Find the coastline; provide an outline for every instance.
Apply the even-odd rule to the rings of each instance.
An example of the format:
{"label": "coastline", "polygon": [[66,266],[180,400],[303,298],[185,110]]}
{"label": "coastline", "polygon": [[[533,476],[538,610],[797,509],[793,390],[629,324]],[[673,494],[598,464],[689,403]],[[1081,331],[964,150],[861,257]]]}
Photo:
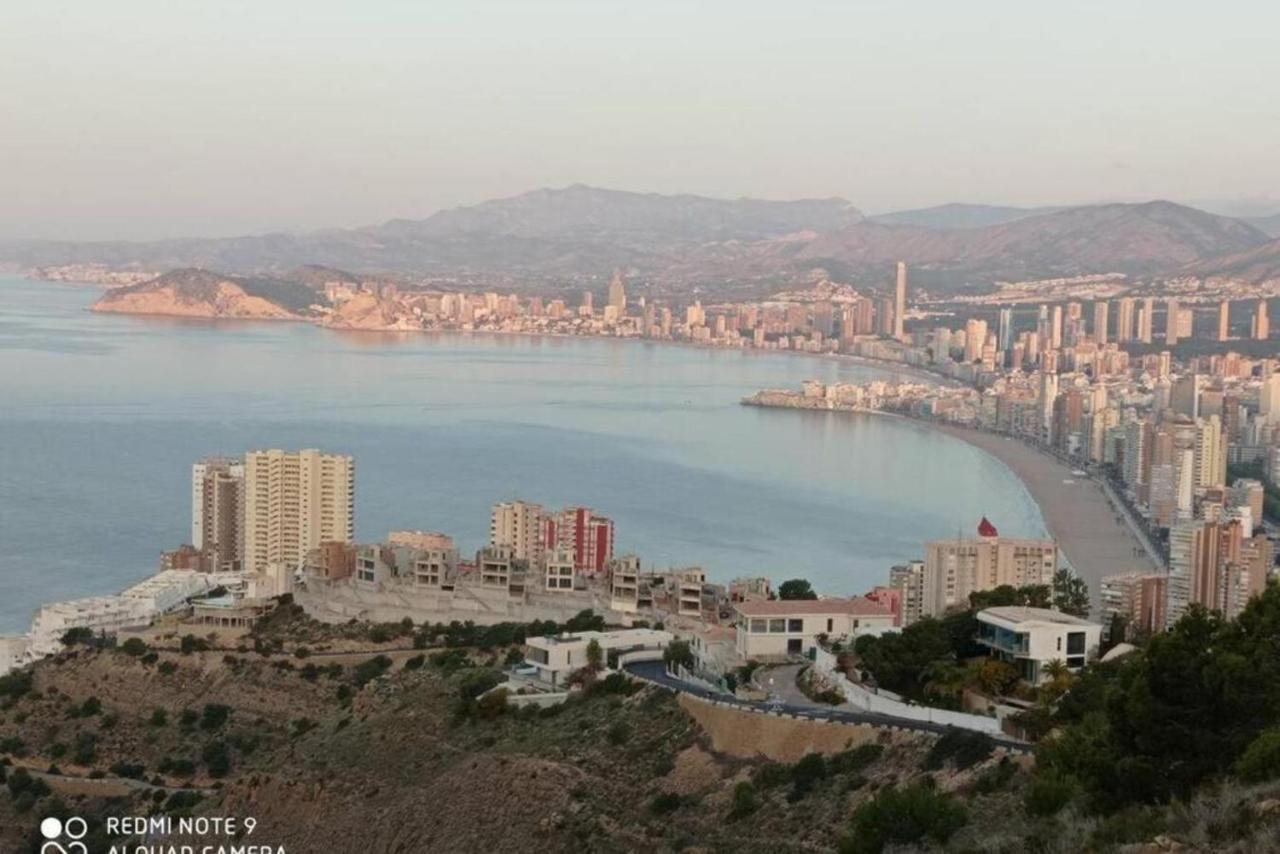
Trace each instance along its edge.
{"label": "coastline", "polygon": [[1118,517],[1100,483],[1091,476],[1073,476],[1071,468],[1052,457],[1013,438],[956,425],[928,422],[919,423],[966,442],[1000,461],[1016,475],[1038,506],[1050,535],[1056,539],[1067,562],[1088,585],[1094,608],[1098,603],[1102,577],[1132,570],[1152,572],[1158,569],[1147,554],[1142,544]]}

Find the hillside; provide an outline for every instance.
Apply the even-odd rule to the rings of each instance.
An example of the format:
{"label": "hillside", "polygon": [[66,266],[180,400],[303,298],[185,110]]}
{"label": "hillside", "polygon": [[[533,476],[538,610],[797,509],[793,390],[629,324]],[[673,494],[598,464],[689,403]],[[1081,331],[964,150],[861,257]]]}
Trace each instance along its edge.
{"label": "hillside", "polygon": [[593,284],[613,269],[624,268],[638,285],[654,295],[682,297],[695,291],[720,296],[759,296],[806,278],[813,268],[824,268],[839,281],[884,282],[896,260],[907,260],[916,272],[915,281],[937,291],[986,287],[997,281],[1115,272],[1144,276],[1170,273],[1207,258],[1246,252],[1267,242],[1268,236],[1243,222],[1168,202],[1100,205],[1042,211],[969,205],[951,205],[866,219],[847,201],[834,198],[783,202],[621,192],[577,185],[562,189],[539,191],[440,212],[423,220],[397,220],[368,228],[211,240],[174,240],[149,243],[0,242],[0,261],[29,267],[60,264],[144,265],[151,268],[192,267],[300,279],[315,288],[333,267],[365,274],[431,275],[533,287],[576,288]]}
{"label": "hillside", "polygon": [[1276,238],[1280,238],[1280,212],[1269,216],[1250,217],[1242,218],[1249,224],[1270,236]]}
{"label": "hillside", "polygon": [[1280,238],[1246,251],[1217,256],[1193,263],[1184,268],[1185,274],[1207,278],[1227,278],[1254,284],[1280,281]]}
{"label": "hillside", "polygon": [[99,312],[163,315],[204,318],[289,319],[298,317],[313,304],[324,300],[302,283],[259,277],[234,277],[210,271],[189,268],[171,271],[148,281],[108,290],[92,305],[91,310]]}
{"label": "hillside", "polygon": [[913,259],[913,265],[946,269],[974,278],[1015,280],[1105,272],[1145,275],[1168,271],[1216,253],[1245,251],[1266,242],[1266,236],[1244,223],[1168,202],[1159,201],[1141,204],[1111,204],[1068,209],[997,225],[966,229],[934,230],[866,223],[819,237],[805,246],[796,256],[817,265],[827,258],[855,267],[884,267],[899,258]]}
{"label": "hillside", "polygon": [[[90,850],[107,850],[102,816],[155,814],[254,817],[259,823],[250,842],[293,852],[611,852],[615,851],[878,852],[895,845],[954,851],[1280,851],[1280,780],[1275,779],[1271,725],[1276,661],[1263,647],[1274,639],[1280,589],[1245,616],[1249,632],[1212,624],[1197,612],[1151,650],[1052,688],[1059,700],[1043,728],[1060,727],[1031,759],[1000,755],[985,736],[953,732],[942,737],[779,717],[712,706],[615,675],[595,680],[560,706],[515,709],[501,693],[487,694],[527,626],[316,624],[287,602],[249,637],[212,649],[204,639],[160,634],[112,650],[81,646],[0,679],[0,745],[8,794],[0,794],[0,851],[38,851],[38,817],[84,815],[93,829]],[[1258,678],[1238,683],[1229,698],[1210,677],[1222,669],[1217,654]],[[913,635],[904,634],[895,667],[914,661]],[[1127,711],[1133,708],[1157,739],[1141,739]],[[1223,773],[1233,767],[1260,781],[1246,785]],[[1175,672],[1193,679],[1186,691],[1166,681]],[[168,837],[165,844],[211,840]],[[914,634],[938,631],[925,620]]]}

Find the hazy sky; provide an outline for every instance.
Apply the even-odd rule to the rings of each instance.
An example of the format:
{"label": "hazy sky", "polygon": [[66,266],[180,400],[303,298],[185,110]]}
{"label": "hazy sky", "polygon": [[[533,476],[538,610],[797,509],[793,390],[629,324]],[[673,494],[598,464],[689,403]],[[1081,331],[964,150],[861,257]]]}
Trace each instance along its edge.
{"label": "hazy sky", "polygon": [[360,225],[533,189],[579,182],[631,190],[777,198],[842,195],[869,213],[956,200],[1021,204],[1164,198],[1229,206],[1242,201],[1280,205],[1280,2],[1002,2],[922,0],[608,2],[445,0],[330,2],[138,0],[0,0],[0,236],[136,238]]}

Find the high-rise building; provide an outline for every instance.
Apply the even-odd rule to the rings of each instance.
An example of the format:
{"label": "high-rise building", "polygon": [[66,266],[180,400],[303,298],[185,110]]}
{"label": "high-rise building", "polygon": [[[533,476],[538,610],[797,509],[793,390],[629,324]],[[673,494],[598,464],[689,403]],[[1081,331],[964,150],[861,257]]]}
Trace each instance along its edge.
{"label": "high-rise building", "polygon": [[[1249,592],[1252,581],[1245,554],[1242,526],[1239,518],[1225,521],[1192,520],[1172,526],[1169,532],[1169,571],[1167,617],[1168,625],[1173,625],[1184,616],[1191,603],[1224,613],[1239,605],[1241,587],[1245,591],[1244,602],[1253,594]],[[1229,569],[1236,564],[1237,570]]]}
{"label": "high-rise building", "polygon": [[1061,305],[1053,305],[1050,324],[1050,340],[1045,349],[1059,350],[1062,346],[1063,334],[1063,314]]}
{"label": "high-rise building", "polygon": [[354,462],[351,456],[328,454],[312,449],[289,451],[275,449],[249,452],[245,457],[244,569],[262,572],[275,565],[290,571],[302,565],[310,551],[325,542],[350,542],[354,536]]}
{"label": "high-rise building", "polygon": [[1252,338],[1255,340],[1266,340],[1269,336],[1269,325],[1268,308],[1267,299],[1259,299],[1254,313],[1251,326]]}
{"label": "high-rise building", "polygon": [[238,459],[210,458],[192,465],[192,545],[203,554],[205,566],[215,571],[234,571],[240,568],[244,550],[243,522],[244,518],[245,476],[244,464]]}
{"label": "high-rise building", "polygon": [[1229,301],[1224,299],[1220,303],[1218,313],[1218,321],[1217,340],[1221,342],[1229,340],[1230,325],[1229,314],[1229,309],[1230,305]]}
{"label": "high-rise building", "polygon": [[1109,631],[1116,615],[1125,623],[1126,633],[1124,638],[1109,637],[1110,641],[1133,640],[1137,635],[1150,636],[1163,631],[1166,625],[1167,591],[1168,575],[1162,572],[1154,573],[1130,572],[1103,578],[1100,584],[1100,617],[1105,631]]}
{"label": "high-rise building", "polygon": [[1014,342],[1012,316],[1012,308],[1007,306],[1000,308],[998,330],[998,348],[1001,353],[1008,354],[1012,349]]}
{"label": "high-rise building", "polygon": [[545,540],[545,510],[541,505],[519,500],[492,505],[489,544],[496,547],[508,547],[514,559],[527,561],[536,565],[542,561],[547,544]]}
{"label": "high-rise building", "polygon": [[1057,568],[1057,546],[1053,540],[1017,539],[994,535],[974,538],[939,540],[926,543],[921,583],[921,599],[920,612],[922,616],[937,615],[956,605],[968,605],[970,593],[989,590],[1002,585],[1020,586],[1050,584]]}
{"label": "high-rise building", "polygon": [[987,336],[987,321],[972,318],[966,321],[965,338],[965,349],[964,362],[969,363],[977,361],[981,358],[982,352]]}
{"label": "high-rise building", "polygon": [[896,281],[895,285],[893,337],[902,341],[905,337],[904,328],[906,305],[907,279],[907,266],[905,262],[899,260],[896,267]]}
{"label": "high-rise building", "polygon": [[625,315],[626,303],[626,295],[624,282],[620,271],[615,271],[609,286],[608,295],[608,305],[616,308],[619,316]]}
{"label": "high-rise building", "polygon": [[566,507],[555,517],[546,521],[544,529],[544,541],[549,547],[552,542],[573,552],[576,570],[588,572],[600,572],[613,555],[614,541],[614,524],[611,519],[596,514],[588,507]]}
{"label": "high-rise building", "polygon": [[1103,300],[1097,300],[1094,304],[1093,333],[1095,342],[1099,345],[1104,345],[1107,341],[1109,313],[1109,303]]}
{"label": "high-rise building", "polygon": [[1169,298],[1166,304],[1166,323],[1165,340],[1166,346],[1175,346],[1178,342],[1179,304],[1177,298]]}
{"label": "high-rise building", "polygon": [[1134,324],[1135,318],[1135,305],[1133,297],[1123,297],[1117,301],[1116,322],[1116,340],[1120,342],[1126,342],[1133,339],[1135,332]]}
{"label": "high-rise building", "polygon": [[1138,337],[1140,342],[1150,344],[1153,340],[1154,318],[1154,298],[1148,297],[1143,300],[1143,305],[1139,314],[1138,327],[1139,325]]}

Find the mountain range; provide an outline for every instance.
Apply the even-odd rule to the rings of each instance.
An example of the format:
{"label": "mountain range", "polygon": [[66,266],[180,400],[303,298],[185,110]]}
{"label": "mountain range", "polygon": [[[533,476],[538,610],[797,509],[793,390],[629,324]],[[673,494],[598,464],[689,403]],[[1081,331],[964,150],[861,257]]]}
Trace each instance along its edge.
{"label": "mountain range", "polygon": [[214,239],[194,238],[144,242],[0,241],[0,262],[25,268],[89,263],[157,270],[185,267],[213,268],[245,276],[275,277],[306,264],[340,268],[363,274],[378,273],[573,287],[593,283],[620,267],[657,295],[761,293],[791,283],[820,267],[837,280],[880,284],[897,260],[909,261],[914,281],[935,290],[983,289],[1000,280],[1022,280],[1114,272],[1143,278],[1242,275],[1255,283],[1280,277],[1280,243],[1265,230],[1280,223],[1263,219],[1254,224],[1166,201],[1053,208],[1021,208],[958,204],[865,217],[851,202],[838,198],[774,201],[626,192],[573,185],[441,211],[421,220],[400,219],[369,227]]}

